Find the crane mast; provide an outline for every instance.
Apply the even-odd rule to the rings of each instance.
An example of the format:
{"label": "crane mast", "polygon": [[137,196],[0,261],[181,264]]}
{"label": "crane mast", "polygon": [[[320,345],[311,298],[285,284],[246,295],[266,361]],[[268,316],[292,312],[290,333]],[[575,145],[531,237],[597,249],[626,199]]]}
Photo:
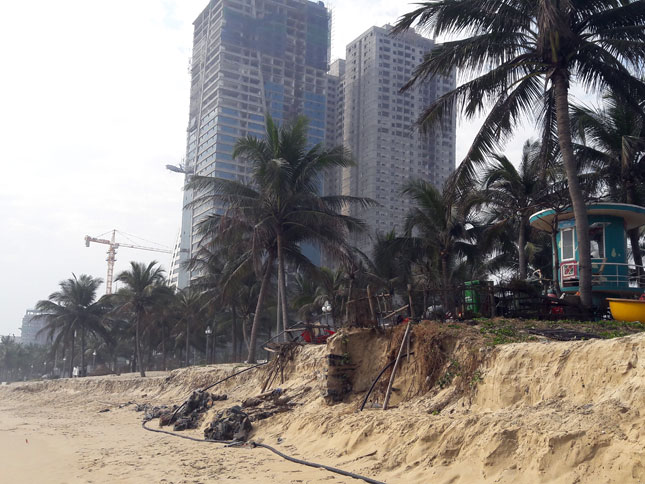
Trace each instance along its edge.
{"label": "crane mast", "polygon": [[106,291],[106,295],[112,294],[112,290],[114,273],[114,265],[116,261],[116,252],[119,247],[125,247],[164,253],[172,253],[171,250],[136,245],[116,242],[116,229],[113,229],[111,239],[103,239],[85,235],[85,244],[88,248],[92,242],[108,245],[107,256],[106,260],[107,264]]}

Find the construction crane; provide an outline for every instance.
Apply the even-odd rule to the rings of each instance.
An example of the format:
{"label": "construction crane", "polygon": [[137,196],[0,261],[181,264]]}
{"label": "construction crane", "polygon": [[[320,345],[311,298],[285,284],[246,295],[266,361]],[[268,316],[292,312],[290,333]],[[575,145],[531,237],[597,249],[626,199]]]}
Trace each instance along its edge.
{"label": "construction crane", "polygon": [[114,266],[116,259],[116,252],[119,247],[125,247],[156,252],[167,253],[172,253],[172,250],[159,248],[142,246],[117,242],[115,239],[117,230],[114,229],[110,240],[106,239],[97,238],[85,235],[85,243],[86,247],[89,247],[91,242],[99,243],[108,245],[107,260],[106,294],[111,294],[113,281]]}

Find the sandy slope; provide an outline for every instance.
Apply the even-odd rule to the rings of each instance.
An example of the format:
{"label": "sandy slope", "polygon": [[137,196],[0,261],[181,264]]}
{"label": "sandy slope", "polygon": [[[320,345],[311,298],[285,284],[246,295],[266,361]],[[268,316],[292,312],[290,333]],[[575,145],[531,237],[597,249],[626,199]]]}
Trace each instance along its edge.
{"label": "sandy slope", "polygon": [[[252,438],[271,444],[290,454],[368,475],[389,483],[526,482],[572,483],[603,482],[645,482],[645,334],[611,340],[567,343],[521,343],[497,347],[486,357],[482,380],[471,395],[454,400],[438,414],[433,411],[453,388],[412,399],[386,412],[376,409],[356,413],[358,396],[348,403],[329,406],[322,401],[317,387],[324,369],[325,347],[305,347],[280,385],[289,394],[298,394],[296,410],[260,422]],[[0,388],[0,482],[67,482],[247,482],[286,483],[359,482],[317,470],[294,465],[259,449],[222,449],[219,445],[196,443],[143,431],[140,426],[141,415],[128,406],[117,408],[126,401],[162,403],[181,401],[186,393],[234,370],[232,366],[197,368],[141,379],[133,375],[17,385]],[[219,408],[259,393],[265,374],[255,370],[217,388],[229,394],[230,401],[218,403]],[[357,355],[375,372],[381,365],[373,351]]]}

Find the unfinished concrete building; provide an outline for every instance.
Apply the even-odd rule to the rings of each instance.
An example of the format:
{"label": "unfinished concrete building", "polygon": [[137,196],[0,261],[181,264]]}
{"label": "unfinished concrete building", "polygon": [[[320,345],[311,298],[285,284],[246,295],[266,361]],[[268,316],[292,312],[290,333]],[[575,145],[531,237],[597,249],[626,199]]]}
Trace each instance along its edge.
{"label": "unfinished concrete building", "polygon": [[[232,157],[235,141],[247,135],[263,137],[265,132],[265,112],[269,113],[278,123],[284,123],[301,114],[309,119],[309,140],[312,144],[325,141],[327,101],[326,97],[330,39],[330,15],[323,3],[304,0],[212,0],[194,22],[194,31],[187,150],[184,167],[187,173],[243,181],[249,173],[249,167]],[[197,226],[210,212],[223,210],[211,202],[183,209],[180,260],[185,262],[197,249],[200,242]],[[179,287],[186,287],[191,277],[185,271],[179,277]],[[188,204],[199,195],[186,191],[184,203]]]}

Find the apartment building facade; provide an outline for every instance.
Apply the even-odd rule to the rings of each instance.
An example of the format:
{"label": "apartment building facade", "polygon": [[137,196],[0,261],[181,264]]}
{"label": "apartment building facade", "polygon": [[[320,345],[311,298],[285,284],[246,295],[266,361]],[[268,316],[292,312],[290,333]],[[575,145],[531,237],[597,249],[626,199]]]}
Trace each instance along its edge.
{"label": "apartment building facade", "polygon": [[437,98],[455,87],[455,74],[427,80],[404,92],[399,90],[412,76],[414,69],[422,62],[423,56],[435,46],[433,41],[413,32],[392,36],[390,26],[370,28],[347,46],[344,74],[338,84],[343,86],[342,103],[342,142],[352,153],[357,165],[342,169],[337,178],[331,177],[330,184],[335,184],[343,195],[369,197],[381,205],[375,208],[354,210],[352,214],[367,221],[369,231],[353,240],[363,252],[369,253],[376,233],[384,233],[394,230],[401,234],[405,217],[410,208],[410,203],[400,192],[410,179],[420,178],[429,181],[440,188],[455,167],[456,121],[454,113],[444,118],[440,124],[426,133],[421,132],[415,124],[423,110]]}

